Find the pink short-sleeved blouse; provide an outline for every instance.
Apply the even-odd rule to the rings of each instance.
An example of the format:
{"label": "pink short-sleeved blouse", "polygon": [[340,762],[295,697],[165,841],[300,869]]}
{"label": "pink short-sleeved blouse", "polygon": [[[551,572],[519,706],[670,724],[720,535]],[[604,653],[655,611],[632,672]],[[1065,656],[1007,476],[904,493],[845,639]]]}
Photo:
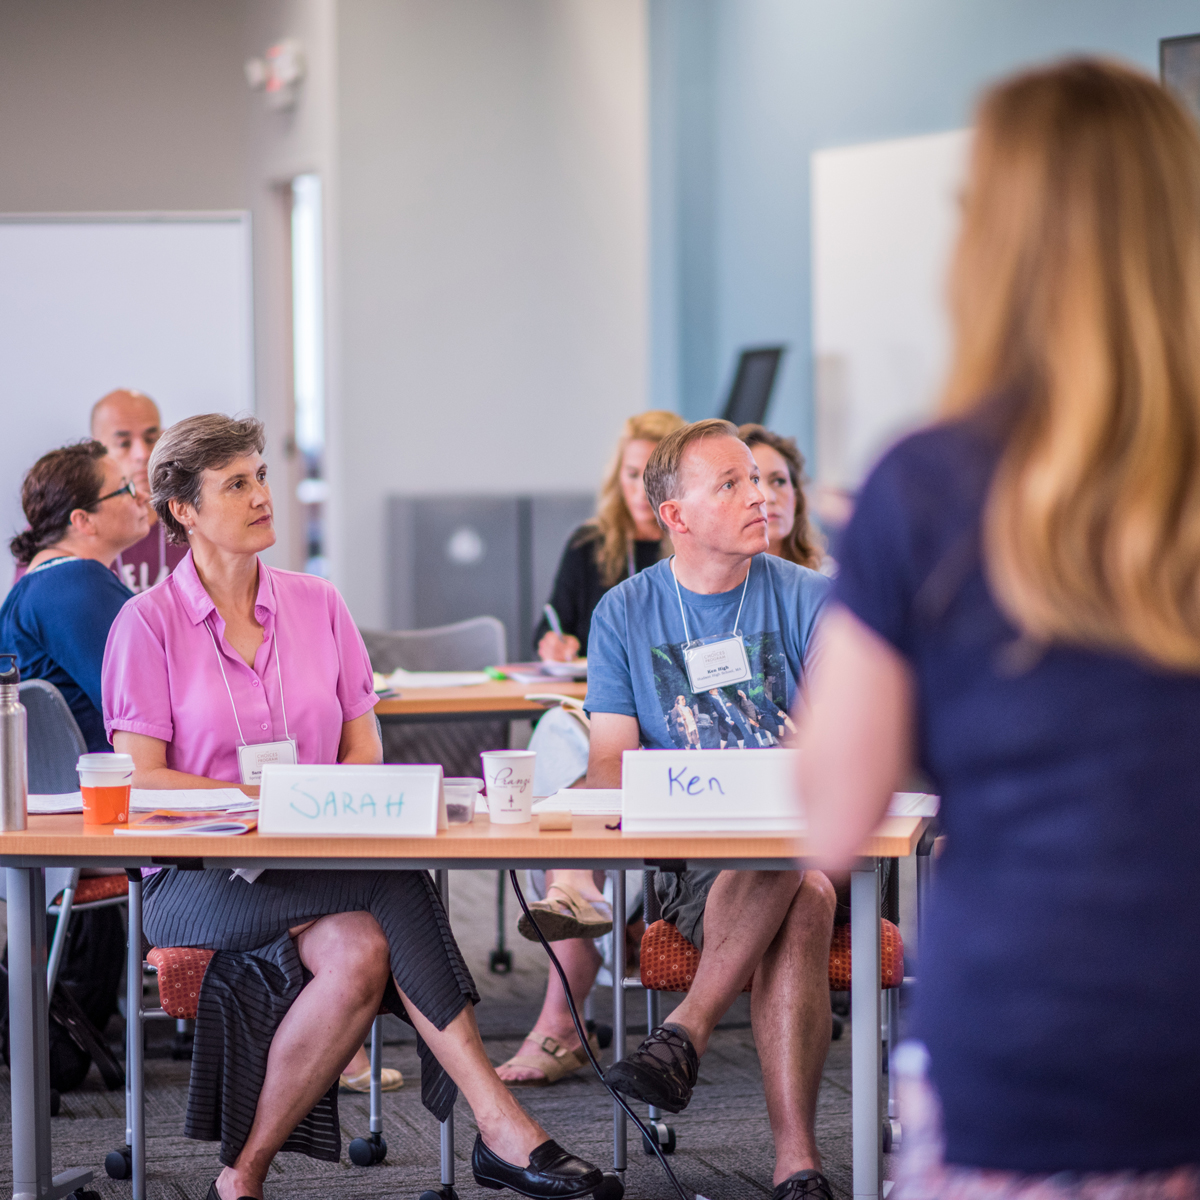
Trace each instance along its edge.
{"label": "pink short-sleeved blouse", "polygon": [[252,668],[224,640],[224,621],[200,581],[190,551],[165,581],[125,603],[109,631],[102,671],[102,694],[105,725],[110,741],[115,731],[139,733],[166,741],[168,768],[218,780],[239,781],[237,749],[242,737],[248,745],[294,737],[300,763],[336,763],[343,724],[371,711],[376,701],[371,666],[361,637],[337,589],[323,579],[260,565],[254,615],[265,631]]}

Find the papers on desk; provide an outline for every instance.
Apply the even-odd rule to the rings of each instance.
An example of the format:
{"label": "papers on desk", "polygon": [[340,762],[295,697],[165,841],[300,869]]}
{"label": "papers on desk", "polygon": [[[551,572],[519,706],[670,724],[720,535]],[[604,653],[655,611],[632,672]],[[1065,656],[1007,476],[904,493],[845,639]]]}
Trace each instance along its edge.
{"label": "papers on desk", "polygon": [[206,812],[210,810],[235,811],[249,811],[258,809],[258,801],[249,797],[239,789],[233,787],[217,789],[177,789],[165,790],[131,789],[130,810],[141,811],[168,810],[176,812]]}
{"label": "papers on desk", "polygon": [[248,814],[238,819],[220,811],[186,812],[158,810],[126,825],[114,827],[114,835],[151,836],[234,836],[246,833],[255,828],[257,821],[256,815]]}
{"label": "papers on desk", "polygon": [[620,815],[622,810],[622,789],[600,789],[566,788],[549,797],[535,800],[531,810],[535,814],[546,812],[570,812],[574,815]]}
{"label": "papers on desk", "polygon": [[501,668],[510,679],[525,684],[556,681],[583,681],[587,679],[587,659],[580,659],[569,662],[531,662],[507,664]]}
{"label": "papers on desk", "polygon": [[938,814],[940,799],[937,795],[921,793],[895,793],[888,806],[887,815],[895,816],[933,817]]}
{"label": "papers on desk", "polygon": [[377,693],[403,691],[410,689],[431,688],[446,688],[477,685],[491,682],[491,677],[484,671],[409,671],[399,668],[389,674],[374,673],[374,688]]}
{"label": "papers on desk", "polygon": [[[225,813],[258,811],[258,801],[250,798],[238,788],[165,790],[131,789],[130,808],[134,811],[170,810],[176,812],[206,812],[217,810]],[[82,814],[82,794],[78,791],[62,794],[29,794],[27,810],[31,815]]]}
{"label": "papers on desk", "polygon": [[27,810],[29,814],[38,815],[82,814],[82,794],[77,791],[72,793],[58,794],[29,794],[27,798]]}

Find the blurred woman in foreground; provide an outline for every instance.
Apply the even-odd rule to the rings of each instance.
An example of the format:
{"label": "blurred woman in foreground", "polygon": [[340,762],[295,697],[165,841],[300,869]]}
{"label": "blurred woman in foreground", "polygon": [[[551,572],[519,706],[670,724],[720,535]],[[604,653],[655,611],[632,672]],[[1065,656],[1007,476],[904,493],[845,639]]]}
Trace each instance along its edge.
{"label": "blurred woman in foreground", "polygon": [[996,86],[982,101],[950,291],[956,345],[940,424],[900,442],[872,472],[840,544],[841,573],[811,691],[802,767],[811,838],[829,864],[845,865],[915,763],[939,788],[945,845],[922,947],[916,1037],[897,1063],[910,1102],[902,1115],[906,1161],[896,1195],[1196,1196],[1200,1191],[1200,1029],[1193,1012],[1200,987],[1197,788],[1200,766],[1200,139],[1190,116],[1156,83],[1119,65],[1083,60],[1032,72]]}

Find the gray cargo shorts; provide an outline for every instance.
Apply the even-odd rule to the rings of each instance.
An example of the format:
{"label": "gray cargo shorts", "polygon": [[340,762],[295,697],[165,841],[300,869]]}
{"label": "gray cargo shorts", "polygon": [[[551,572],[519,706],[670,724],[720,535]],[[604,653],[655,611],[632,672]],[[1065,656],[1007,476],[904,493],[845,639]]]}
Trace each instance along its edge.
{"label": "gray cargo shorts", "polygon": [[709,891],[722,868],[689,868],[679,873],[658,870],[654,877],[655,890],[662,910],[662,918],[675,926],[686,939],[699,949],[703,948],[704,929],[703,919]]}

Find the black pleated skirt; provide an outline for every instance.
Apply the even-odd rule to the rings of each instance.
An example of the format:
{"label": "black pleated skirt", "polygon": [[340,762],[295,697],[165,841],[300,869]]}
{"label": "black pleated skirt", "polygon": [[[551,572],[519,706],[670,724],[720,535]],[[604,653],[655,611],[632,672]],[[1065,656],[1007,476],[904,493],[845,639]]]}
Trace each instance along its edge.
{"label": "black pleated skirt", "polygon": [[[274,1033],[308,978],[288,930],[307,921],[335,913],[363,911],[373,914],[388,939],[392,976],[409,1000],[440,1030],[479,997],[451,930],[445,908],[429,874],[422,871],[265,871],[251,885],[226,868],[197,871],[169,869],[145,881],[144,928],[146,938],[156,947],[190,946],[216,951],[203,981],[199,1001],[185,1129],[186,1137],[221,1141],[220,1161],[232,1166],[248,1137],[264,1078],[268,1051]],[[330,1089],[293,1132],[282,1148],[337,1162],[341,1151],[336,1078]],[[422,1102],[439,1121],[452,1110],[458,1091],[427,1048],[420,1040]],[[389,983],[384,1002],[398,1017],[408,1020],[394,985]]]}

